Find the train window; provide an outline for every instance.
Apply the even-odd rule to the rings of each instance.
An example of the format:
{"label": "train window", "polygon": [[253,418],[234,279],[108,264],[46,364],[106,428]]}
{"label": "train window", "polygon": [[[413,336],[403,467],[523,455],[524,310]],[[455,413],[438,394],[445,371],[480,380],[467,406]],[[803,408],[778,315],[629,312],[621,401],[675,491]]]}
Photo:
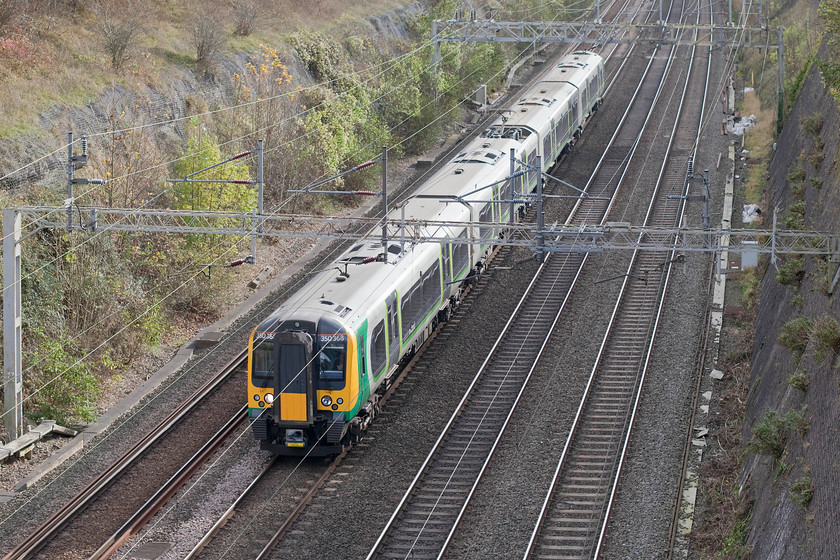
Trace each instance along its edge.
{"label": "train window", "polygon": [[469,265],[469,245],[465,242],[468,234],[465,229],[458,237],[462,242],[456,243],[453,247],[453,275],[457,278],[462,271]]}
{"label": "train window", "polygon": [[[486,204],[482,209],[479,214],[479,220],[480,224],[490,223],[492,220],[492,209],[490,204]],[[490,238],[493,234],[492,227],[480,225],[480,238],[483,240]]]}
{"label": "train window", "polygon": [[274,375],[274,342],[262,339],[254,344],[252,363],[252,384],[257,387],[265,388],[270,386]]}
{"label": "train window", "polygon": [[[528,181],[529,186],[536,186],[536,181],[540,176],[539,172],[534,170],[533,167],[530,167],[527,173]],[[534,166],[536,164],[536,160],[537,156],[536,151],[534,151],[527,155],[527,164],[530,166]]]}
{"label": "train window", "polygon": [[374,375],[378,372],[385,366],[386,358],[386,347],[385,322],[383,319],[373,330],[371,340],[371,368]]}
{"label": "train window", "polygon": [[329,345],[323,347],[319,355],[320,380],[325,381],[343,381],[345,370],[345,350],[343,346],[335,346]]}

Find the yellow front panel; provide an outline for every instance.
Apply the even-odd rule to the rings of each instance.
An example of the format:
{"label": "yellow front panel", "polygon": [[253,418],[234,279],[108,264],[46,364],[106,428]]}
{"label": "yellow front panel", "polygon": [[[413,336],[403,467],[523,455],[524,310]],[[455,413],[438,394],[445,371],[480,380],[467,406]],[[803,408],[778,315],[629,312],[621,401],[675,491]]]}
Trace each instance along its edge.
{"label": "yellow front panel", "polygon": [[280,417],[281,421],[297,421],[304,422],[308,421],[307,414],[307,395],[302,393],[281,393],[279,402],[280,410]]}

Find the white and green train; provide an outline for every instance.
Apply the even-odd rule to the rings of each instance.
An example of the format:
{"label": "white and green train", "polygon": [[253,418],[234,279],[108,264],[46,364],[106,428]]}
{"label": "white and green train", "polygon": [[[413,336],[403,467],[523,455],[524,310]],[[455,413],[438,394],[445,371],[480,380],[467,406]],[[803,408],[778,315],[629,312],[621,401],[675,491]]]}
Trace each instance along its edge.
{"label": "white and green train", "polygon": [[[427,224],[417,237],[445,240],[438,242],[389,241],[387,252],[376,234],[350,248],[269,316],[252,333],[248,358],[249,413],[254,433],[263,448],[285,455],[323,456],[339,453],[348,442],[361,436],[377,410],[378,391],[395,372],[404,357],[411,355],[442,321],[447,321],[467,282],[481,269],[499,234],[497,225],[507,222],[523,205],[523,194],[532,192],[541,178],[536,170],[510,180],[510,153],[513,149],[517,160],[533,164],[539,155],[545,172],[575,140],[600,102],[604,91],[604,62],[598,54],[579,50],[563,58],[543,78],[464,150],[418,189],[406,203],[388,214],[391,222],[424,220]],[[467,243],[466,239],[481,239],[481,243]]]}

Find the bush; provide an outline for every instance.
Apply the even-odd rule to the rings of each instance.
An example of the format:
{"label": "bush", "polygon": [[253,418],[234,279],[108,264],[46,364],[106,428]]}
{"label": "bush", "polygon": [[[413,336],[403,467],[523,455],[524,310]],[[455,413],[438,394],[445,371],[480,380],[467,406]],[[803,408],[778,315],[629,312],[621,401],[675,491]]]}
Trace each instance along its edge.
{"label": "bush", "polygon": [[234,33],[241,36],[248,36],[254,31],[261,16],[261,9],[259,3],[254,0],[234,0],[232,4],[234,27]]}
{"label": "bush", "polygon": [[798,369],[792,374],[788,378],[788,384],[793,387],[803,392],[807,391],[809,387],[809,380],[807,376],[807,372],[801,369]]}
{"label": "bush", "polygon": [[71,342],[67,339],[45,338],[35,354],[30,375],[27,379],[25,391],[31,398],[27,406],[28,412],[35,420],[52,419],[61,424],[67,424],[79,421],[92,422],[96,417],[95,401],[101,396],[102,390],[101,382],[94,374],[90,363],[83,358],[78,358],[70,352]]}
{"label": "bush", "polygon": [[780,459],[784,451],[787,437],[787,426],[784,421],[784,418],[780,416],[774,411],[769,411],[762,419],[757,426],[752,429],[753,437],[746,447],[748,451],[759,454],[771,455],[776,459]]}
{"label": "bush", "polygon": [[787,434],[790,429],[797,429],[803,436],[810,426],[801,412],[791,410],[782,417],[775,411],[771,411],[765,414],[761,421],[752,429],[753,437],[746,447],[748,451],[759,454],[772,455],[776,461],[781,458],[785,450]]}
{"label": "bush", "polygon": [[781,333],[778,338],[779,342],[790,350],[797,353],[803,353],[807,346],[809,340],[812,324],[810,320],[805,317],[799,317],[788,322],[783,325]]}
{"label": "bush", "polygon": [[779,284],[786,285],[791,285],[800,282],[804,276],[804,257],[800,256],[786,258],[784,264],[780,267],[776,276],[776,280]]}
{"label": "bush", "polygon": [[0,0],[0,31],[14,23],[18,16],[25,6],[25,0]]}
{"label": "bush", "polygon": [[225,41],[224,29],[221,21],[217,15],[206,9],[195,15],[192,21],[190,31],[196,52],[196,64],[199,69],[206,70],[211,66],[214,52],[220,49],[223,45]]}
{"label": "bush", "polygon": [[823,361],[827,356],[836,354],[840,348],[840,323],[832,317],[827,315],[823,315],[813,324],[813,328],[810,336],[816,340],[815,358],[819,361]]}
{"label": "bush", "polygon": [[805,118],[802,122],[803,129],[812,136],[817,137],[822,129],[824,121],[824,116],[820,111]]}
{"label": "bush", "polygon": [[803,229],[805,224],[804,218],[805,210],[805,205],[804,201],[800,201],[793,204],[789,207],[784,220],[785,228],[790,229]]}
{"label": "bush", "polygon": [[143,31],[141,15],[143,11],[132,1],[123,2],[106,0],[96,3],[92,10],[97,19],[97,23],[106,51],[110,58],[111,64],[114,69],[120,69],[130,57],[130,50],[138,41]]}
{"label": "bush", "polygon": [[814,494],[814,487],[811,478],[808,476],[803,476],[792,485],[790,489],[790,494],[793,500],[803,507],[807,506],[812,499]]}
{"label": "bush", "polygon": [[750,311],[757,307],[760,292],[759,287],[759,276],[756,268],[748,269],[742,273],[739,279],[740,298],[743,308]]}

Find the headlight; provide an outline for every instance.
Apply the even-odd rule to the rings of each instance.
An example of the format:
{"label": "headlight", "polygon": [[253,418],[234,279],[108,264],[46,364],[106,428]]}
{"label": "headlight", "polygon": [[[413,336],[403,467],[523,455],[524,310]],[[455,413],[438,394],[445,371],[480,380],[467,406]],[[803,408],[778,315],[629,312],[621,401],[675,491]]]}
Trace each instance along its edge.
{"label": "headlight", "polygon": [[264,398],[265,402],[269,404],[270,404],[273,402],[274,398],[273,394],[269,393],[267,393]]}
{"label": "headlight", "polygon": [[261,400],[260,399],[260,395],[259,394],[255,394],[254,396],[254,400],[257,401]]}
{"label": "headlight", "polygon": [[330,396],[326,395],[321,398],[321,403],[324,407],[328,407],[332,404],[332,400]]}

